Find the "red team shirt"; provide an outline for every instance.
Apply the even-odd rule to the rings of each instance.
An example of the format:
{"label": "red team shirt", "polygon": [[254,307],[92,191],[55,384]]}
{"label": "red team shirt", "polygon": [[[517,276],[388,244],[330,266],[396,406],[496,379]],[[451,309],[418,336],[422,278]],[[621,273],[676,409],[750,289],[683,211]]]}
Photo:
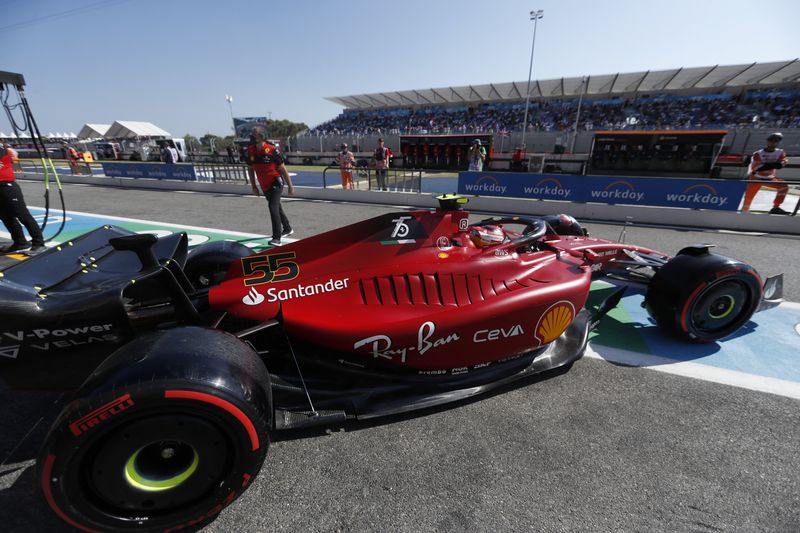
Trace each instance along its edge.
{"label": "red team shirt", "polygon": [[0,182],[10,182],[15,181],[15,175],[13,169],[13,163],[17,153],[12,149],[6,148],[0,145]]}
{"label": "red team shirt", "polygon": [[284,163],[284,159],[278,147],[271,143],[267,142],[263,142],[260,147],[253,144],[248,146],[247,151],[248,161],[253,168],[262,190],[267,191],[274,183],[276,178],[280,176],[279,166]]}

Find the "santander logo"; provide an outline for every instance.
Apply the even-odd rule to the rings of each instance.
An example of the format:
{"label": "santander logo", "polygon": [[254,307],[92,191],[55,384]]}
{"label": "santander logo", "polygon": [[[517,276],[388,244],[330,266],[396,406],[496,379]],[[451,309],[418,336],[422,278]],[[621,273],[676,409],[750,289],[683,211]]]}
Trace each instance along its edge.
{"label": "santander logo", "polygon": [[253,286],[248,293],[248,294],[243,297],[242,302],[246,305],[252,306],[261,304],[265,300],[265,296],[256,291],[256,290]]}

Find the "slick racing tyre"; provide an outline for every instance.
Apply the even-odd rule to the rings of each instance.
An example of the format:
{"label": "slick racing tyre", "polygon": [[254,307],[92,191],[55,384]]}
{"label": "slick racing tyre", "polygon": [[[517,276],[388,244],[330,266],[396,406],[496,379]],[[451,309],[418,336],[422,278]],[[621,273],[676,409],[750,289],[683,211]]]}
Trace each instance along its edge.
{"label": "slick racing tyre", "polygon": [[231,241],[218,241],[202,245],[189,253],[184,269],[186,276],[196,289],[204,288],[219,284],[224,278],[231,263],[239,259],[254,254],[252,250],[239,242]]}
{"label": "slick racing tyre", "polygon": [[116,351],[96,370],[52,426],[38,461],[38,477],[45,500],[59,518],[82,531],[177,530],[201,525],[211,519],[244,492],[260,469],[268,449],[268,430],[273,422],[269,374],[260,359],[249,347],[228,333],[195,327],[188,327],[146,334]]}
{"label": "slick racing tyre", "polygon": [[732,334],[748,321],[759,305],[762,295],[762,280],[751,266],[729,258],[709,253],[707,246],[687,247],[656,272],[647,289],[645,305],[649,313],[662,329],[678,337],[694,342],[712,342]]}

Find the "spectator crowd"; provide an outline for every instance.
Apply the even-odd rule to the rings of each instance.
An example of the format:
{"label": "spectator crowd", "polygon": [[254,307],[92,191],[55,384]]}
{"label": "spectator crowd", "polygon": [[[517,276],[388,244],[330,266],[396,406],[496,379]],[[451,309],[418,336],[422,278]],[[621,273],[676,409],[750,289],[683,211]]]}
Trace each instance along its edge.
{"label": "spectator crowd", "polygon": [[[583,99],[580,103],[580,116],[577,127],[580,131],[634,129],[703,129],[745,127],[785,128],[800,127],[800,89],[782,89],[778,90],[751,90],[737,96],[726,92],[698,96],[654,95],[635,98]],[[518,101],[470,105],[436,106],[359,111],[347,110],[335,118],[308,131],[308,135],[428,134],[485,133],[523,130],[525,102]],[[573,131],[578,113],[579,98],[529,102],[528,131]]]}

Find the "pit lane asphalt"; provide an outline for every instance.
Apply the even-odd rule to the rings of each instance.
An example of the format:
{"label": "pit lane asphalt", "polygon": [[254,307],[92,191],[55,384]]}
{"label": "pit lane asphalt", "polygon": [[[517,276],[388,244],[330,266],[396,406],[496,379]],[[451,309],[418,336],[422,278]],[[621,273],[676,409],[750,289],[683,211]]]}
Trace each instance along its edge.
{"label": "pit lane asphalt", "polygon": [[[467,403],[369,424],[351,424],[331,430],[276,434],[263,470],[249,490],[204,530],[211,531],[713,531],[799,531],[800,522],[800,405],[797,400],[584,358],[564,374]],[[37,491],[30,459],[34,458],[53,413],[53,396],[0,393],[0,513],[0,523],[5,531],[69,531],[48,509]],[[210,194],[188,194],[65,185],[67,208],[73,210],[266,234],[269,226],[264,199]],[[626,240],[672,253],[688,243],[717,242],[717,251],[751,263],[764,275],[785,272],[787,299],[800,301],[800,246],[795,238],[685,231],[632,226]],[[299,238],[396,209],[390,207],[291,200],[284,205]],[[617,238],[620,227],[587,222],[591,233],[600,237]],[[21,183],[29,204],[41,206],[41,184]]]}

